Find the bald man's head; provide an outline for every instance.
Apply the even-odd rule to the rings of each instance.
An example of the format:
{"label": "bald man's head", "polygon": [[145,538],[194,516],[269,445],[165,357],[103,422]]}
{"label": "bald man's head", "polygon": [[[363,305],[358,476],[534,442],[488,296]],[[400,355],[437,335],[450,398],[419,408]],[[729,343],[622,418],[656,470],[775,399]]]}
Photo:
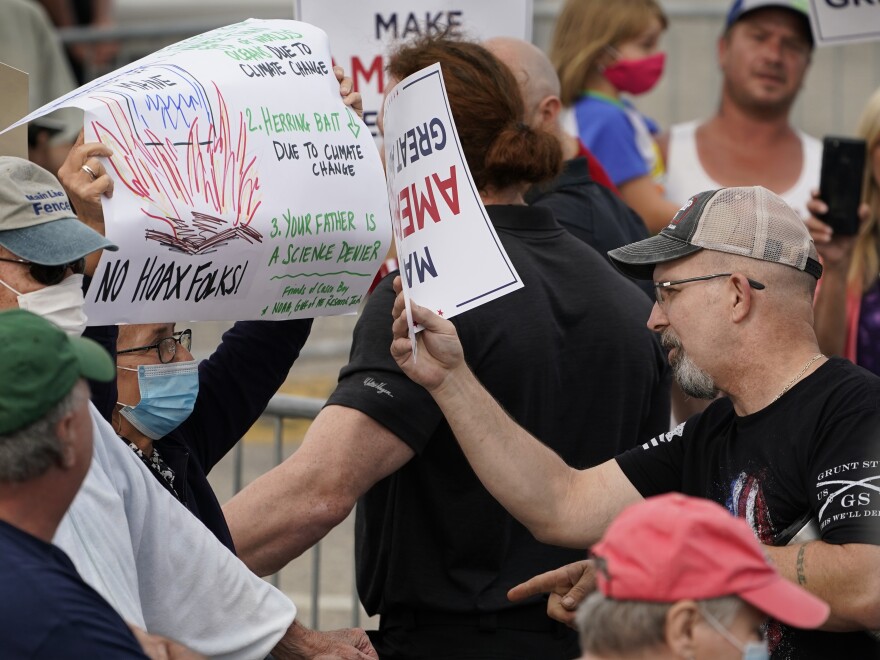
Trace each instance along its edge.
{"label": "bald man's head", "polygon": [[560,85],[556,71],[544,52],[529,42],[509,37],[496,37],[483,42],[484,46],[511,69],[518,81],[525,105],[527,122],[534,126],[541,102],[548,97],[559,97]]}

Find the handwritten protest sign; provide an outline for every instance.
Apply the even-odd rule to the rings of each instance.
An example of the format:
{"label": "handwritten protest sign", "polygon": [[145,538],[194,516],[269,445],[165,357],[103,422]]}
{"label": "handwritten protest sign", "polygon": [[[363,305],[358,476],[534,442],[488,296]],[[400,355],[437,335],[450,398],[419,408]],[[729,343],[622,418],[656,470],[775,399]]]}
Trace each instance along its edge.
{"label": "handwritten protest sign", "polygon": [[810,0],[810,15],[813,33],[816,43],[821,46],[880,40],[880,3],[870,0]]}
{"label": "handwritten protest sign", "polygon": [[296,0],[296,18],[323,27],[329,32],[335,62],[345,68],[353,78],[355,91],[362,93],[364,108],[364,120],[373,134],[377,136],[376,119],[385,91],[385,57],[393,43],[421,35],[438,33],[448,28],[452,33],[479,40],[500,36],[508,36],[530,40],[532,32],[532,0],[481,0],[477,3],[448,0],[373,0],[366,2],[359,0]]}
{"label": "handwritten protest sign", "polygon": [[86,140],[99,140],[111,147],[115,155],[105,164],[115,181],[114,198],[104,201],[107,236],[121,247],[117,253],[104,253],[87,296],[87,312],[92,323],[185,320],[283,319],[355,312],[390,245],[390,221],[383,171],[377,149],[363,122],[343,104],[332,68],[327,34],[312,25],[289,20],[248,20],[177,43],[97,80],[27,116],[21,123],[62,106],[75,105],[85,109]]}
{"label": "handwritten protest sign", "polygon": [[521,288],[523,284],[505,252],[483,205],[464,157],[446,94],[439,62],[400,81],[388,94],[384,108],[385,152],[388,188],[398,258],[407,305],[410,297],[444,317],[449,318]]}

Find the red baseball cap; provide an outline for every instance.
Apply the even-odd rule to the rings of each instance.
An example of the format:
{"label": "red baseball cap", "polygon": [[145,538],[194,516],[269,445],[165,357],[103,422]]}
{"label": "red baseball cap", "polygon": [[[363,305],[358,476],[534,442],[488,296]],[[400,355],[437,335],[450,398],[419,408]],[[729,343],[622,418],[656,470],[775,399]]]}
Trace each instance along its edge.
{"label": "red baseball cap", "polygon": [[593,546],[592,554],[605,564],[597,572],[598,589],[611,599],[657,602],[674,602],[687,599],[700,600],[736,595],[766,614],[788,625],[803,628],[815,628],[826,621],[830,608],[825,602],[784,578],[771,566],[746,521],[734,517],[716,502],[675,493],[653,497],[625,509],[610,525],[601,541]]}

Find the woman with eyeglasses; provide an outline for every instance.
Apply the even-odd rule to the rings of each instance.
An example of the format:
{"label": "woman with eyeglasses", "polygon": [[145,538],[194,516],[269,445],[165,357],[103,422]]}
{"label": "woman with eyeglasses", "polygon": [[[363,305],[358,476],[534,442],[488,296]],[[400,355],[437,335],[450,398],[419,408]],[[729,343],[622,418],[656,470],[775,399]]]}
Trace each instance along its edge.
{"label": "woman with eyeglasses", "polygon": [[241,321],[225,333],[216,351],[206,360],[196,361],[191,353],[192,335],[191,329],[177,331],[173,323],[144,324],[120,326],[117,344],[117,394],[111,417],[112,427],[160,482],[217,536],[222,543],[234,551],[234,544],[219,502],[208,481],[207,474],[232,448],[260,416],[271,398],[281,386],[309,335],[312,319],[285,321]]}
{"label": "woman with eyeglasses", "polygon": [[[190,352],[192,334],[190,330],[174,332],[174,324],[122,325],[117,343],[117,381],[118,401],[112,415],[113,427],[145,464],[160,478],[160,482],[179,499],[180,483],[175,490],[175,476],[180,469],[168,464],[162,454],[170,450],[154,447],[154,441],[160,440],[180,426],[192,413],[198,391],[198,366]],[[173,446],[170,451],[175,454]]]}

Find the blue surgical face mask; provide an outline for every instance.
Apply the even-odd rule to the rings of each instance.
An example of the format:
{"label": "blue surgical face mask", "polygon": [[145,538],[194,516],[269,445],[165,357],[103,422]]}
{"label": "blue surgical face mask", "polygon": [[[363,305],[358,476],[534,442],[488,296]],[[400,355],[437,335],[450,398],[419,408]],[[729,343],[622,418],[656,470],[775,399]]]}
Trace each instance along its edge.
{"label": "blue surgical face mask", "polygon": [[743,660],[769,660],[769,650],[767,641],[763,640],[759,642],[751,641],[744,643],[739,640],[719,621],[704,607],[700,606],[700,610],[704,618],[710,625],[713,628],[732,645],[741,651]]}
{"label": "blue surgical face mask", "polygon": [[118,367],[120,369],[137,372],[140,395],[140,401],[136,406],[124,405],[119,413],[139,431],[153,440],[159,440],[178,427],[192,413],[199,389],[198,362],[193,360],[182,362],[173,362],[166,364],[141,365],[136,368]]}

